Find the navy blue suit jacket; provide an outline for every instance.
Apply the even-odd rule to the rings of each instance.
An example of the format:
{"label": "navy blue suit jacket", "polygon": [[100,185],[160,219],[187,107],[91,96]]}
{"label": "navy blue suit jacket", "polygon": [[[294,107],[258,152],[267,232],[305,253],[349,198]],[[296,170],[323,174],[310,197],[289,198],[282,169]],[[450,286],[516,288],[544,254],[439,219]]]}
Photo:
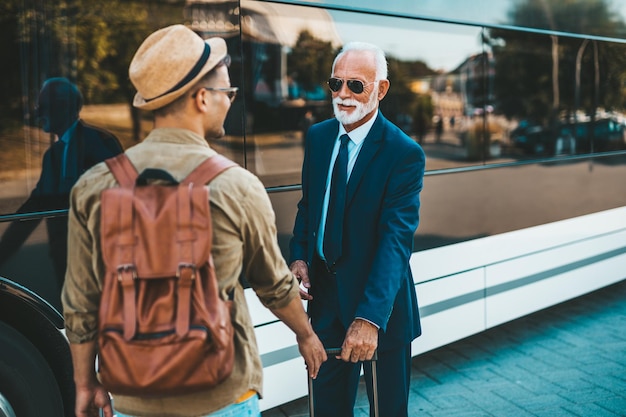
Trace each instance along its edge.
{"label": "navy blue suit jacket", "polygon": [[[380,112],[364,142],[348,182],[344,225],[342,254],[335,267],[335,282],[320,279],[309,267],[310,292],[314,299],[309,302],[309,313],[313,321],[322,315],[335,314],[347,328],[356,317],[364,318],[380,326],[379,349],[384,350],[406,344],[421,334],[418,306],[409,261],[413,246],[413,237],[419,222],[420,192],[422,188],[425,158],[422,148],[418,144],[390,122]],[[302,175],[302,198],[298,205],[293,237],[290,243],[290,262],[300,259],[311,265],[315,251],[317,235],[332,150],[339,131],[339,123],[335,118],[312,126],[307,134]]]}

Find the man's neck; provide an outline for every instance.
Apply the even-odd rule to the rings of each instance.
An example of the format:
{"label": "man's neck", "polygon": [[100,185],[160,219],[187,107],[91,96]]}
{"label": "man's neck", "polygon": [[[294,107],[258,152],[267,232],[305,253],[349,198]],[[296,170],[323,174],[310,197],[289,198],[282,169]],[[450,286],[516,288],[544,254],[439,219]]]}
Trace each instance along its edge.
{"label": "man's neck", "polygon": [[181,113],[164,116],[155,116],[154,127],[157,128],[177,128],[189,130],[199,135],[204,137],[204,133],[202,125],[200,120],[196,118],[190,118],[185,115]]}
{"label": "man's neck", "polygon": [[62,129],[59,130],[59,132],[55,132],[57,135],[59,140],[61,140],[67,143],[69,142],[72,129],[75,127],[78,122],[78,119],[75,119],[73,122],[69,123],[69,124],[66,128]]}

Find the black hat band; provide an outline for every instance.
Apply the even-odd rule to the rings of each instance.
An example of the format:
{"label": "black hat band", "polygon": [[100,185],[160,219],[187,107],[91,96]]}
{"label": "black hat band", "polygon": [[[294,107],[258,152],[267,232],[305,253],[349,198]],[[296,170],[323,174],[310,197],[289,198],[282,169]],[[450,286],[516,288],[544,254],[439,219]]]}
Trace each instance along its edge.
{"label": "black hat band", "polygon": [[182,80],[169,90],[162,94],[158,96],[149,99],[145,99],[146,103],[156,99],[166,95],[181,88],[188,83],[194,79],[200,72],[208,60],[210,56],[211,49],[208,43],[204,42],[204,50],[202,55],[194,66],[189,72]]}

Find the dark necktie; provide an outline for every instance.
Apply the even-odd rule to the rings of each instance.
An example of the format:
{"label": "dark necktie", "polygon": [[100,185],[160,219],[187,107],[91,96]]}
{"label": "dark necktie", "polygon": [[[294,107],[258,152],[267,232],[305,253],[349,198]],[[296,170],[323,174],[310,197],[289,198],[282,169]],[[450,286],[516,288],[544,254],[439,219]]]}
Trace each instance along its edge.
{"label": "dark necktie", "polygon": [[329,266],[333,266],[341,254],[343,225],[346,194],[347,176],[348,154],[348,143],[350,139],[348,134],[341,135],[341,143],[332,173],[328,208],[325,228],[323,249],[326,262]]}

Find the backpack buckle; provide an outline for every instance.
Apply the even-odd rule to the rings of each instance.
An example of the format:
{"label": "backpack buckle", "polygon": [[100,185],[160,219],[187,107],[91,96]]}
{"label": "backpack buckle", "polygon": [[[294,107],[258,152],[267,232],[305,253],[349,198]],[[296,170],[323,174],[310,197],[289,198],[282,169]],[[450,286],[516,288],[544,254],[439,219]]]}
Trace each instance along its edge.
{"label": "backpack buckle", "polygon": [[118,277],[118,281],[122,282],[125,274],[130,272],[132,274],[132,278],[133,280],[137,278],[137,274],[136,269],[134,264],[120,264],[117,269]]}
{"label": "backpack buckle", "polygon": [[186,268],[192,269],[191,270],[191,275],[190,279],[192,280],[195,279],[196,275],[196,265],[192,263],[186,263],[183,262],[179,263],[178,268],[176,274],[176,279],[180,279],[181,275],[181,271]]}

